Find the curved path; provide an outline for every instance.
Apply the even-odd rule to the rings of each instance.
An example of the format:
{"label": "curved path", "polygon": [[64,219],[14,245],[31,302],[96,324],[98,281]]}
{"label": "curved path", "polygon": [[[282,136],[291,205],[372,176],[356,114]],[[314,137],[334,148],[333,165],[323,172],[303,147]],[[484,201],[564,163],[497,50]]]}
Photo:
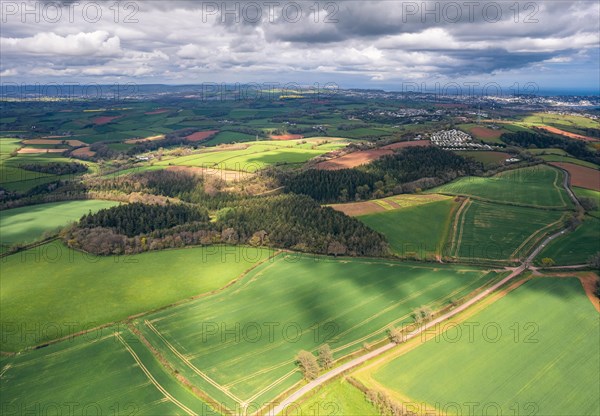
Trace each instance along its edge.
{"label": "curved path", "polygon": [[[412,339],[442,322],[447,320],[462,312],[468,308],[486,297],[505,284],[518,276],[524,271],[529,269],[536,256],[553,240],[565,234],[569,229],[564,229],[544,239],[528,257],[506,277],[492,286],[477,295],[465,303],[404,336],[403,342]],[[278,415],[308,392],[328,381],[361,364],[394,348],[398,344],[390,343],[335,368],[313,380],[287,397],[279,404],[272,408],[267,414],[270,416]],[[569,184],[569,173],[565,171],[564,186],[577,208],[579,209],[581,205],[571,190]],[[292,408],[294,411],[298,409]]]}

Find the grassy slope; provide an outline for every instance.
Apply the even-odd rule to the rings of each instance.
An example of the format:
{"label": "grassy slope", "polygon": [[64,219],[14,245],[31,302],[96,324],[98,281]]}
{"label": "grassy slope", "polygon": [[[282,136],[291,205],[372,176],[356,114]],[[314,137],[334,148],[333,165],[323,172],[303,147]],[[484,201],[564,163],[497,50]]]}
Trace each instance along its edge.
{"label": "grassy slope", "polygon": [[574,187],[572,188],[577,198],[585,197],[583,198],[589,198],[595,201],[598,208],[592,211],[587,214],[600,219],[600,192],[583,188]]}
{"label": "grassy slope", "polygon": [[[448,304],[450,298],[460,297],[487,281],[486,272],[481,269],[438,265],[433,269],[426,265],[415,265],[374,260],[343,259],[279,256],[275,262],[261,265],[235,285],[216,295],[153,314],[147,317],[162,336],[203,372],[243,400],[253,400],[262,403],[271,399],[301,379],[295,371],[294,357],[300,349],[315,350],[321,343],[330,343],[336,358],[361,349],[364,342],[382,339],[389,324],[412,321],[411,310],[427,303],[435,309]],[[141,321],[136,324],[152,342],[173,360],[184,374],[218,400],[224,400],[231,406],[231,400],[221,396],[168,349],[168,345],[156,335],[148,325]],[[288,378],[273,386],[267,387],[288,374]],[[269,332],[267,325],[271,321],[276,329]]]}
{"label": "grassy slope", "polygon": [[[55,414],[58,406],[59,414],[86,414],[85,409],[96,414],[184,415],[183,410],[165,397],[149,379],[133,356],[119,340],[110,334],[121,329],[122,340],[131,348],[154,378],[174,398],[200,415],[214,415],[210,408],[167,374],[153,357],[143,350],[144,346],[128,331],[123,328],[110,328],[86,337],[81,337],[20,355],[10,360],[10,366],[2,376],[0,387],[3,409],[9,414]],[[67,403],[73,403],[70,413]]]}
{"label": "grassy slope", "polygon": [[511,203],[529,206],[560,208],[572,207],[572,203],[562,185],[563,175],[559,170],[543,165],[507,171],[492,177],[470,177],[462,178],[429,191],[435,193],[443,193],[459,195],[467,195],[499,203]]}
{"label": "grassy slope", "polygon": [[[260,259],[265,259],[271,251],[251,248],[220,247],[192,248],[145,253],[131,256],[111,257],[96,257],[70,250],[57,241],[1,259],[2,263],[2,278],[0,282],[0,301],[2,308],[3,350],[10,351],[37,344],[87,328],[125,318],[130,315],[167,305],[182,299],[220,288],[248,269]],[[56,324],[60,331],[35,331],[29,336],[24,336],[18,331],[12,334],[13,329],[9,324],[45,327]]]}
{"label": "grassy slope", "polygon": [[385,235],[395,255],[423,258],[435,258],[436,254],[440,253],[457,203],[452,199],[429,203],[419,206],[361,216],[357,218],[373,229]]}
{"label": "grassy slope", "polygon": [[550,258],[554,260],[558,265],[581,264],[586,263],[590,256],[600,251],[600,243],[599,239],[600,233],[600,219],[592,217],[586,216],[584,221],[576,230],[565,235],[551,242],[539,255],[537,259]]}
{"label": "grassy slope", "polygon": [[39,238],[45,231],[53,231],[68,224],[69,222],[78,220],[82,215],[86,214],[90,211],[95,211],[115,205],[118,203],[108,201],[88,200],[81,201],[69,201],[43,204],[23,207],[2,211],[0,214],[0,241],[1,245],[9,245],[17,243],[27,243],[32,242]]}
{"label": "grassy slope", "polygon": [[[450,342],[458,334],[456,329],[446,338],[435,339],[392,361],[374,373],[374,377],[378,382],[419,402],[439,403],[441,407],[453,403],[478,402],[477,414],[481,414],[484,403],[498,403],[503,413],[513,413],[515,402],[525,412],[524,406],[531,402],[539,415],[594,415],[600,413],[600,401],[597,393],[600,388],[600,351],[598,314],[584,293],[577,279],[538,279],[528,283],[471,318],[469,322],[481,325],[474,328],[473,338],[469,339],[469,329],[462,324],[460,339]],[[487,342],[481,329],[487,324],[491,327],[487,340],[495,340],[497,336],[492,327],[501,328],[502,334],[496,342]],[[520,330],[517,335],[515,323]]]}

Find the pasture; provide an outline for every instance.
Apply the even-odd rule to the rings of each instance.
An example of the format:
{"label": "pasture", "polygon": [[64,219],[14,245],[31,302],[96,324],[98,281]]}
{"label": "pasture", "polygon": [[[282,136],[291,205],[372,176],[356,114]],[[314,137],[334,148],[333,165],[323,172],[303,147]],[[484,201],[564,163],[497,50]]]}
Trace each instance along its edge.
{"label": "pasture", "polygon": [[93,200],[82,200],[78,201],[68,201],[35,205],[5,210],[0,215],[0,246],[9,246],[15,244],[31,243],[37,240],[46,232],[53,232],[67,225],[71,222],[79,220],[84,214],[113,206],[117,204],[117,202]]}
{"label": "pasture", "polygon": [[[359,377],[370,384],[391,392],[398,401],[435,410],[439,413],[462,414],[514,414],[518,409],[519,413],[562,416],[600,414],[600,399],[597,393],[600,388],[600,346],[598,313],[584,292],[580,281],[575,278],[538,278],[529,281],[459,325],[453,322],[442,325],[447,331],[402,355],[375,366]],[[478,407],[470,408],[468,403]]]}
{"label": "pasture", "polygon": [[539,156],[539,157],[547,162],[559,162],[578,165],[584,167],[598,170],[600,166],[593,163],[578,159],[567,155],[547,154],[543,154]]}
{"label": "pasture", "polygon": [[371,228],[385,235],[394,254],[403,257],[434,260],[442,254],[448,231],[454,214],[459,205],[451,197],[444,200],[435,201],[422,205],[417,205],[410,207],[365,215],[356,217]]}
{"label": "pasture", "polygon": [[600,219],[600,192],[588,189],[573,187],[572,189],[578,199],[587,198],[595,202],[596,208],[586,213],[589,215]]}
{"label": "pasture", "polygon": [[505,152],[485,151],[457,151],[456,153],[461,156],[473,159],[482,163],[486,167],[504,164],[505,160],[513,156]]}
{"label": "pasture", "polygon": [[295,407],[290,406],[289,413],[291,415],[295,408],[299,408],[298,415],[362,416],[379,416],[379,412],[371,403],[367,401],[366,396],[357,388],[353,386],[345,379],[341,378],[333,381],[317,389],[310,397],[299,403],[299,406]]}
{"label": "pasture", "polygon": [[[126,318],[131,315],[166,306],[178,301],[219,289],[259,262],[267,259],[272,252],[266,249],[247,247],[213,246],[151,252],[128,256],[98,257],[72,250],[58,242],[53,242],[0,259],[3,274],[0,283],[0,302],[2,306],[2,349],[6,351],[17,351],[29,346],[33,346],[83,330]],[[33,326],[39,330],[27,334],[17,329]]]}
{"label": "pasture", "polygon": [[600,252],[600,219],[588,216],[586,216],[582,224],[578,226],[575,230],[550,242],[538,256],[536,260],[539,264],[542,258],[550,258],[559,265],[585,264],[592,255]]}
{"label": "pasture", "polygon": [[125,327],[113,327],[61,342],[42,349],[27,352],[3,361],[0,370],[0,393],[4,415],[38,414],[65,414],[78,415],[93,414],[186,415],[218,415],[210,407],[168,374],[140,341]]}
{"label": "pasture", "polygon": [[452,235],[447,246],[446,256],[463,260],[512,260],[521,259],[547,235],[560,229],[562,225],[563,213],[559,211],[534,209],[527,207],[495,204],[474,200],[468,200],[458,212],[451,231]]}
{"label": "pasture", "polygon": [[184,166],[212,168],[234,171],[242,171],[252,173],[272,165],[300,164],[330,151],[345,147],[347,143],[339,139],[304,139],[302,140],[280,141],[263,141],[205,149],[200,150],[190,155],[179,157],[166,157],[154,165],[161,166]]}
{"label": "pasture", "polygon": [[280,254],[274,262],[263,263],[235,284],[220,293],[158,312],[135,321],[136,325],[148,340],[191,381],[216,400],[226,403],[229,408],[251,402],[255,408],[274,398],[301,380],[301,376],[294,362],[295,355],[301,350],[315,351],[320,344],[329,343],[336,359],[358,351],[371,343],[385,339],[388,325],[412,321],[411,311],[425,304],[438,309],[494,280],[498,275],[476,267],[398,263],[383,260],[339,259],[293,254]]}
{"label": "pasture", "polygon": [[513,204],[525,206],[561,209],[569,209],[573,206],[563,186],[564,175],[561,171],[544,165],[506,171],[491,177],[464,177],[428,191],[430,193],[437,193],[468,196],[477,199],[505,204]]}

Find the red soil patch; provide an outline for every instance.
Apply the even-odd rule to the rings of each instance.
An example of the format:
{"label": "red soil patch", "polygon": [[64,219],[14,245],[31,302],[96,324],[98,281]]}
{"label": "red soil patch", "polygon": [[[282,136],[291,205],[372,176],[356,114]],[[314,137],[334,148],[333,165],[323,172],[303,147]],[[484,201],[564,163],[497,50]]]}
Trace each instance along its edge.
{"label": "red soil patch", "polygon": [[330,207],[351,217],[387,211],[382,206],[374,202],[368,201],[363,202],[358,202],[333,205]]}
{"label": "red soil patch", "polygon": [[347,154],[338,158],[325,161],[316,164],[316,169],[331,170],[337,170],[357,167],[358,166],[369,163],[384,156],[389,155],[394,153],[394,151],[390,149],[373,149],[375,150],[360,151]]}
{"label": "red soil patch", "polygon": [[167,109],[158,109],[153,111],[147,112],[144,113],[147,115],[153,115],[165,113],[171,111]]}
{"label": "red soil patch", "polygon": [[579,140],[588,141],[597,141],[600,139],[586,136],[584,136],[561,130],[557,128],[548,126],[538,126],[539,129],[545,130],[552,133],[561,135],[567,137]]}
{"label": "red soil patch", "polygon": [[54,149],[34,148],[22,148],[17,151],[18,154],[27,154],[48,153],[61,153],[66,151],[68,149]]}
{"label": "red soil patch", "polygon": [[97,117],[92,120],[93,123],[97,125],[102,125],[107,124],[118,118],[123,117],[121,116],[100,116],[102,117]]}
{"label": "red soil patch", "polygon": [[500,130],[495,130],[484,127],[480,127],[478,126],[470,129],[470,133],[476,137],[483,139],[499,139],[503,132]]}
{"label": "red soil patch", "polygon": [[569,172],[571,183],[574,186],[600,191],[600,171],[590,168],[570,163],[556,162],[551,162],[550,164],[561,168]]}
{"label": "red soil patch", "polygon": [[188,136],[186,136],[186,140],[190,141],[195,142],[203,141],[209,138],[210,138],[219,132],[218,130],[209,130],[207,131],[200,131],[192,134]]}
{"label": "red soil patch", "polygon": [[302,139],[305,137],[303,135],[297,134],[286,134],[284,135],[271,135],[270,138],[274,140],[297,140]]}
{"label": "red soil patch", "polygon": [[95,152],[90,150],[90,147],[82,147],[71,152],[71,155],[77,157],[83,156],[86,157],[91,157],[95,155]]}
{"label": "red soil patch", "polygon": [[421,147],[430,146],[431,142],[428,140],[415,140],[413,141],[406,141],[394,143],[382,147],[381,149],[389,149],[393,150],[398,149],[412,147]]}

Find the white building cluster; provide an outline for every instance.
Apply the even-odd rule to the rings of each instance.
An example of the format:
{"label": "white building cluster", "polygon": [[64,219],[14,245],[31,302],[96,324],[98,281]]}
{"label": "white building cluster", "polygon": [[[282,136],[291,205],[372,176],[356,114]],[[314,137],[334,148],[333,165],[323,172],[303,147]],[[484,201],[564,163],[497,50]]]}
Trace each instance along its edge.
{"label": "white building cluster", "polygon": [[450,130],[444,130],[431,134],[430,139],[434,145],[450,150],[494,150],[494,148],[488,144],[474,143],[472,137],[468,134],[462,131],[455,129]]}

